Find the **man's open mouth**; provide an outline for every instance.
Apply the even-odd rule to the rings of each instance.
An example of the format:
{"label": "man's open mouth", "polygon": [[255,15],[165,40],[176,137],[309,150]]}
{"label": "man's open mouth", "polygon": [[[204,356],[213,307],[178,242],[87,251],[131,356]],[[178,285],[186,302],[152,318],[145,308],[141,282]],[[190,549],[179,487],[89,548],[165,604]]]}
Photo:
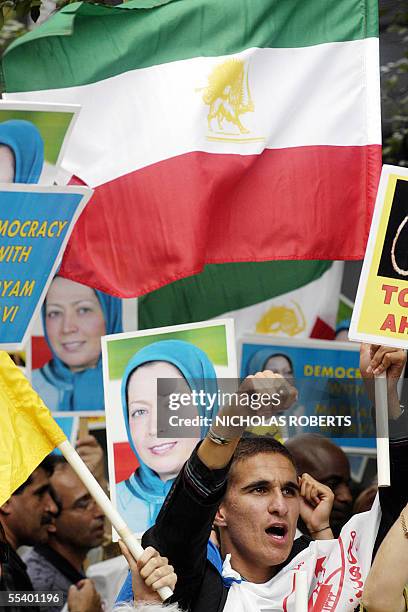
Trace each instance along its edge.
{"label": "man's open mouth", "polygon": [[280,524],[274,524],[267,528],[265,531],[272,539],[278,542],[283,542],[286,538],[288,532],[288,528],[286,525]]}

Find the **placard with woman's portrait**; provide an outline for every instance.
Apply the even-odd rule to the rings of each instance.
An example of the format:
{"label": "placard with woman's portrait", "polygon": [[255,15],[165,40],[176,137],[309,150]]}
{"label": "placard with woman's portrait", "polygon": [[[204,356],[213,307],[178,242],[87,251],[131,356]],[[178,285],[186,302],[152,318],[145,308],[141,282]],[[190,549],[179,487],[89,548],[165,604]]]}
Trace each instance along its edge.
{"label": "placard with woman's portrait", "polygon": [[0,101],[0,183],[17,183],[51,185],[55,182],[62,184],[71,176],[61,168],[71,132],[74,127],[80,109],[80,105],[66,105]]}
{"label": "placard with woman's portrait", "polygon": [[[198,442],[206,434],[210,421],[216,414],[219,407],[216,398],[217,380],[238,378],[232,319],[205,322],[167,327],[109,336],[102,339],[103,365],[109,472],[111,498],[132,531],[141,533],[153,524],[163,502],[176,476]],[[180,398],[193,393],[205,399],[190,407],[189,419],[184,419],[187,428],[173,436],[163,425],[170,413],[179,420],[186,410],[184,406],[172,413],[169,409],[170,392],[163,387],[168,382]]]}

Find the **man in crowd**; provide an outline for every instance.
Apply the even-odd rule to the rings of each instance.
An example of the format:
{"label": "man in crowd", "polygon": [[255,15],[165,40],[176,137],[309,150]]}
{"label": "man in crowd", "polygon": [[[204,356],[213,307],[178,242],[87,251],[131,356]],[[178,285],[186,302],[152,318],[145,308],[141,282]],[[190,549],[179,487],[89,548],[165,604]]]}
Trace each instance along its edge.
{"label": "man in crowd", "polygon": [[294,458],[299,474],[306,472],[321,483],[329,487],[334,492],[334,503],[330,518],[330,523],[334,536],[337,538],[342,528],[351,517],[353,499],[350,487],[350,465],[347,457],[342,449],[328,439],[320,435],[309,433],[297,436],[287,441],[285,445],[289,450]]}
{"label": "man in crowd", "polygon": [[[54,459],[48,456],[33,472],[29,477],[0,508],[0,523],[5,535],[2,547],[4,561],[2,565],[1,585],[3,591],[33,591],[37,590],[32,583],[25,564],[18,554],[17,549],[24,545],[28,546],[45,545],[49,537],[49,532],[58,509],[51,493],[50,481],[54,468]],[[90,580],[84,580],[71,591],[68,603],[68,610],[74,612],[100,612],[100,599]],[[7,607],[8,612],[19,612],[27,609],[16,605]],[[41,612],[41,608],[33,606],[29,608],[34,612]],[[51,609],[46,608],[47,612]]]}
{"label": "man in crowd", "polygon": [[24,563],[16,552],[19,547],[23,545],[30,546],[46,542],[48,538],[48,529],[53,517],[57,512],[57,507],[50,493],[50,478],[53,468],[51,460],[47,457],[29,477],[0,508],[0,521],[5,533],[6,540],[9,546],[9,561],[3,565],[3,579],[6,590],[25,591],[32,591],[33,587]]}
{"label": "man in crowd", "polygon": [[[30,578],[35,589],[47,591],[52,590],[60,591],[64,593],[65,598],[71,585],[81,584],[85,577],[85,573],[83,565],[88,552],[93,548],[101,545],[104,533],[104,515],[71,467],[62,456],[53,457],[54,470],[50,480],[55,499],[59,507],[58,513],[49,529],[49,537],[47,541],[38,543],[24,558]],[[60,610],[62,606],[47,609],[50,611]]]}
{"label": "man in crowd", "polygon": [[[143,545],[150,544],[171,559],[179,579],[174,599],[193,612],[247,612],[265,608],[284,609],[293,604],[295,585],[294,570],[307,570],[310,604],[317,610],[332,607],[334,601],[343,612],[352,612],[361,598],[364,579],[368,572],[377,532],[382,538],[407,501],[406,483],[408,478],[407,439],[400,439],[396,445],[390,444],[392,487],[381,492],[382,519],[379,504],[375,504],[368,519],[356,514],[343,529],[340,539],[321,540],[329,530],[328,518],[331,510],[324,493],[308,480],[301,478],[298,485],[296,471],[289,451],[273,440],[243,441],[220,428],[212,428],[185,465],[164,504],[155,525],[143,536]],[[396,419],[402,418],[396,388],[397,379],[405,365],[406,357],[404,351],[368,346],[362,348],[361,369],[364,378],[386,371],[393,375],[389,381],[389,412]],[[239,391],[247,395],[257,391],[266,382],[270,383],[270,395],[279,389],[280,395],[286,398],[286,408],[295,397],[287,382],[269,371],[245,380]],[[213,522],[219,527],[221,556],[218,569],[206,557],[207,543]],[[316,541],[310,543],[305,536],[294,540],[299,513]],[[240,404],[223,412],[249,415]]]}

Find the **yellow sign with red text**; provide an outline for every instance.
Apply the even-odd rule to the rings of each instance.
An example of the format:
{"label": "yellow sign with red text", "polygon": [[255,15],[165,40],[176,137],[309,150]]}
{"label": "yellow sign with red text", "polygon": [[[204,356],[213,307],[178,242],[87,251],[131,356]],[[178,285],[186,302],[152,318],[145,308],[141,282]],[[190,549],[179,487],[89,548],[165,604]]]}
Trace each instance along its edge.
{"label": "yellow sign with red text", "polygon": [[349,339],[398,347],[408,347],[408,169],[392,166],[383,166],[371,228],[349,333]]}

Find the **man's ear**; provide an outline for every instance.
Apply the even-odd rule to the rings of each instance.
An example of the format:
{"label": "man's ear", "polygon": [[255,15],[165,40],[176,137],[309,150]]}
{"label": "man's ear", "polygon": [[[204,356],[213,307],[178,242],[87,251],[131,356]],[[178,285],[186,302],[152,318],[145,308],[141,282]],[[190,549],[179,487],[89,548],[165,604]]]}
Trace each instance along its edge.
{"label": "man's ear", "polygon": [[227,527],[227,522],[225,509],[223,505],[224,504],[221,504],[218,509],[213,522],[215,526],[220,527]]}

